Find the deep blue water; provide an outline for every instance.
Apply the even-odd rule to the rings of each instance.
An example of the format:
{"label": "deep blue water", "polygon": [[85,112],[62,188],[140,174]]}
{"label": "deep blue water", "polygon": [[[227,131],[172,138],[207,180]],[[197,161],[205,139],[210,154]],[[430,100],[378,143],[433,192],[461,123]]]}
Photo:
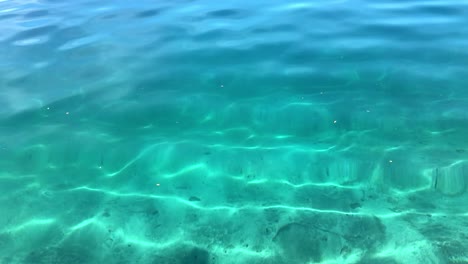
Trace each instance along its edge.
{"label": "deep blue water", "polygon": [[215,1],[211,0],[137,1],[44,1],[0,0],[0,263],[97,263],[226,264],[365,263],[468,263],[468,1],[335,0],[302,2],[290,1]]}

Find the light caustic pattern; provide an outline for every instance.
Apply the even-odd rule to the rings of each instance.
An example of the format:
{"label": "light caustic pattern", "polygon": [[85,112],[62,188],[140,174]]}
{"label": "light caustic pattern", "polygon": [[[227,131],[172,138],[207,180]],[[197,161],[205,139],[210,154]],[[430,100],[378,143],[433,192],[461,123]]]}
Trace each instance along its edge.
{"label": "light caustic pattern", "polygon": [[257,264],[332,263],[468,263],[468,207],[466,203],[468,183],[468,94],[466,90],[468,18],[466,3],[452,1],[415,3],[356,1],[320,1],[316,3],[256,1],[240,3],[205,0],[164,2],[92,1],[0,1],[0,252],[0,263],[16,264],[67,263]]}

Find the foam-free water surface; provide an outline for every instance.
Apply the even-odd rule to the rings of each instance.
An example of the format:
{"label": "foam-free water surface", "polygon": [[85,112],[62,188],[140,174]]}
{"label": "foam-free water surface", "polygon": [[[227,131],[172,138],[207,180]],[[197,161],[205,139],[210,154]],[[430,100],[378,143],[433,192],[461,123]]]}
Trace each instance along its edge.
{"label": "foam-free water surface", "polygon": [[468,80],[468,4],[464,1],[270,1],[83,1],[0,1],[0,263],[148,263],[175,264],[285,263],[468,263]]}

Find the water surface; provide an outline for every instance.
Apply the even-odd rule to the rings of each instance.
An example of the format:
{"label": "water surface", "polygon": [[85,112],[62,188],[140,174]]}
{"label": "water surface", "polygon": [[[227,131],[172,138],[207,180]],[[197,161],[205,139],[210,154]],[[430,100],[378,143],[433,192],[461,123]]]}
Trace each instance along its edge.
{"label": "water surface", "polygon": [[22,1],[0,0],[0,243],[0,263],[223,263],[468,263],[468,89],[468,1],[343,1],[181,1]]}

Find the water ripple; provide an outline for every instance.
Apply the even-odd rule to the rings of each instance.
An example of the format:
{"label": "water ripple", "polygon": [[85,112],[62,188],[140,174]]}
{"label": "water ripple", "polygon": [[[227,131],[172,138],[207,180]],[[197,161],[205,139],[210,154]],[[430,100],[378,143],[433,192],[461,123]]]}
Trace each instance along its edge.
{"label": "water ripple", "polygon": [[468,2],[451,0],[398,1],[394,0],[243,1],[187,0],[161,1],[112,1],[0,0],[0,213],[0,263],[175,263],[182,257],[183,263],[444,263],[465,258],[468,244],[466,233],[468,178],[468,93],[466,87],[468,72]]}

